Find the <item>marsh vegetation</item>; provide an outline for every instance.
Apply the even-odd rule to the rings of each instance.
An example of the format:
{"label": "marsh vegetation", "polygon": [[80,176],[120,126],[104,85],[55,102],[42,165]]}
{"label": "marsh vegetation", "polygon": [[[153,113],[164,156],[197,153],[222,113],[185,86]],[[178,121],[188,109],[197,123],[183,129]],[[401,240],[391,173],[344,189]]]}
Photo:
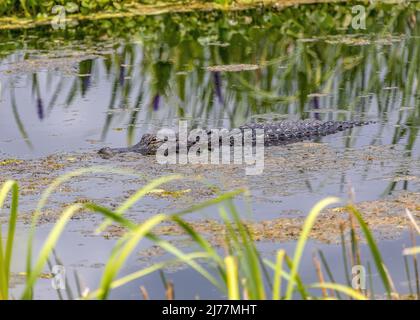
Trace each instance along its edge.
{"label": "marsh vegetation", "polygon": [[[97,17],[70,20],[64,29],[53,29],[48,19],[36,26],[30,23],[51,11],[50,4],[41,7],[36,1],[5,1],[1,13],[31,20],[22,30],[9,20],[0,30],[0,174],[1,190],[0,299],[21,298],[195,298],[270,299],[390,299],[419,298],[419,274],[417,262],[420,178],[419,3],[385,4],[377,2],[367,5],[366,29],[355,30],[351,25],[353,4],[311,4],[284,8],[268,6],[231,11],[168,13],[150,16],[131,13],[122,18],[99,16],[103,11],[130,12],[130,8],[117,8],[112,1],[102,1],[100,6],[85,9],[84,16],[97,11]],[[282,119],[375,120],[376,124],[309,142],[265,149],[265,173],[249,178],[240,166],[158,165],[153,157],[129,154],[103,161],[95,152],[103,146],[132,146],[143,133],[175,126],[178,120],[188,120],[190,127],[237,127],[247,121]],[[52,266],[67,265],[67,290],[51,290]],[[356,264],[366,269],[366,288],[354,288],[352,269]]]}

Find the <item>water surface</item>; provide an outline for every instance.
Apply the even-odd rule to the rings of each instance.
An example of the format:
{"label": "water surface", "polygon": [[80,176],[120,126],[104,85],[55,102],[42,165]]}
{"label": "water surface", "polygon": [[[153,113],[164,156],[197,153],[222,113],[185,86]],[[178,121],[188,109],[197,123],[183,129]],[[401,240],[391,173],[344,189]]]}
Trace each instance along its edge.
{"label": "water surface", "polygon": [[[351,26],[351,7],[342,5],[310,5],[277,11],[261,9],[238,12],[216,12],[177,14],[86,22],[57,31],[48,26],[20,31],[0,31],[0,150],[2,158],[38,159],[54,153],[92,153],[103,146],[127,146],[136,143],[142,134],[177,125],[179,120],[188,120],[191,129],[199,126],[234,128],[248,121],[263,121],[275,119],[374,120],[376,124],[319,139],[331,154],[341,159],[350,153],[349,159],[354,162],[354,166],[336,167],[320,156],[319,167],[303,168],[305,172],[290,171],[286,176],[275,160],[267,159],[267,175],[248,179],[256,200],[252,210],[256,220],[280,217],[294,209],[304,215],[316,201],[328,195],[347,197],[349,184],[355,187],[359,201],[380,199],[401,192],[419,192],[419,184],[420,70],[418,9],[387,6],[373,10],[368,17],[366,30],[354,30]],[[393,151],[370,166],[368,159],[359,159],[351,152],[384,146]],[[299,162],[293,149],[271,148],[266,151],[267,157],[282,157]],[[382,243],[392,257],[398,256],[402,240]],[[237,64],[254,65],[253,70],[230,72],[229,67],[207,68]],[[134,285],[116,293],[116,297],[139,297]],[[162,206],[159,201],[151,201],[139,211],[158,211]],[[201,289],[196,292],[202,298],[217,297],[219,293]],[[68,240],[63,243],[60,252],[73,250],[76,241]],[[174,274],[179,281],[191,276],[191,271],[184,270]],[[96,239],[96,248],[110,247],[108,240]],[[187,287],[178,297],[193,297],[193,288]],[[270,252],[280,244],[261,244],[263,251]],[[92,264],[106,260],[105,256],[85,258]],[[105,196],[112,197],[118,190],[116,181]],[[81,257],[66,256],[66,263],[73,264]],[[325,246],[332,258],[337,250],[334,246]],[[148,287],[153,291],[159,280],[157,275]],[[138,267],[134,258],[124,272]],[[67,232],[65,238],[79,237],[79,232]],[[395,270],[394,264],[402,264],[402,260],[391,258],[390,263]],[[304,267],[311,268],[310,257]],[[216,173],[212,178],[217,181],[221,176]]]}

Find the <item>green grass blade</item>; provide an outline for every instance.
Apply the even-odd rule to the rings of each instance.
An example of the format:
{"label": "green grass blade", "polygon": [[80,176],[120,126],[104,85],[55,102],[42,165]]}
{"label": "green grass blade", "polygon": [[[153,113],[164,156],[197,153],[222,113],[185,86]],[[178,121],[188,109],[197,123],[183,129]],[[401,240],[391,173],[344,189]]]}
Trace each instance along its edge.
{"label": "green grass blade", "polygon": [[[275,272],[276,270],[276,263],[273,263],[273,262],[266,259],[265,258],[264,262],[271,270]],[[290,279],[290,275],[282,268],[283,269],[279,270],[280,276],[286,280],[287,281],[291,280]],[[286,256],[286,254],[284,257],[285,260]]]}
{"label": "green grass blade", "polygon": [[221,203],[227,200],[232,199],[238,195],[242,194],[247,190],[245,189],[238,189],[236,190],[230,191],[223,194],[215,198],[208,200],[196,205],[194,205],[188,208],[175,213],[175,215],[181,216],[190,213],[195,212],[213,205]]}
{"label": "green grass blade", "polygon": [[8,230],[5,247],[3,249],[3,242],[2,227],[0,223],[0,300],[7,300],[8,296],[10,276],[10,270],[12,255],[14,238],[17,218],[18,212],[18,201],[19,189],[18,185],[15,181],[9,180],[2,185],[0,192],[0,209],[3,208],[4,204],[9,193],[11,191],[12,195],[12,199],[10,209],[9,221],[8,226]]}
{"label": "green grass blade", "polygon": [[367,266],[369,278],[370,295],[370,299],[373,300],[375,300],[375,292],[373,283],[373,279],[371,265],[368,261]]}
{"label": "green grass blade", "polygon": [[186,254],[167,241],[161,239],[153,234],[149,233],[145,235],[147,238],[164,249],[164,250],[173,255],[179,259],[179,261],[183,262],[187,264],[199,273],[222,292],[225,292],[224,287],[207,271],[203,267],[193,260],[186,259]]}
{"label": "green grass blade", "polygon": [[[115,211],[118,214],[122,215],[129,209],[138,201],[151,191],[163,184],[167,183],[174,180],[180,179],[183,177],[180,175],[173,175],[169,176],[166,176],[155,179],[140,189],[131,196],[118,207]],[[97,230],[96,232],[99,233],[101,232],[113,222],[108,219],[103,222]]]}
{"label": "green grass blade", "polygon": [[420,234],[420,227],[417,223],[410,210],[406,209],[406,214],[408,217],[412,225],[417,232],[419,236]]}
{"label": "green grass blade", "polygon": [[334,283],[317,283],[310,286],[310,288],[328,289],[333,290],[337,292],[341,292],[356,300],[367,300],[367,298],[359,292],[349,287],[340,284]]}
{"label": "green grass blade", "polygon": [[148,232],[158,224],[167,219],[167,215],[159,214],[147,220],[143,223],[139,225],[136,229],[130,231],[130,238],[126,242],[121,248],[116,256],[107,263],[101,280],[100,287],[102,291],[98,298],[102,299],[106,299],[109,294],[111,284],[114,279],[124,263],[133,250],[137,247],[138,243],[145,237]]}
{"label": "green grass blade", "polygon": [[239,300],[240,298],[239,289],[238,272],[238,268],[236,260],[235,262],[235,257],[231,256],[227,256],[226,258],[225,256],[225,261],[227,273],[227,277],[228,299],[231,300]]}
{"label": "green grass blade", "polygon": [[383,259],[377,246],[373,236],[367,225],[363,219],[359,211],[352,205],[348,205],[347,208],[357,219],[360,226],[364,234],[369,247],[373,257],[373,259],[377,268],[381,278],[389,299],[391,298],[392,287],[386,271],[384,267]]}
{"label": "green grass blade", "polygon": [[56,223],[45,241],[43,246],[40,251],[37,262],[35,264],[33,269],[31,269],[31,273],[27,274],[27,278],[25,288],[22,295],[22,299],[30,299],[32,296],[32,290],[42,271],[50,255],[66,225],[72,216],[84,206],[79,204],[75,204],[67,208],[62,214]]}
{"label": "green grass blade", "polygon": [[281,299],[281,283],[283,260],[284,260],[285,252],[284,250],[279,250],[277,253],[277,257],[276,261],[273,285],[273,297],[272,295],[273,300],[277,300]]}
{"label": "green grass blade", "polygon": [[[329,278],[332,283],[336,283],[335,279],[334,278],[328,263],[325,257],[325,256],[321,250],[318,250],[319,255],[322,263],[326,271]],[[341,299],[340,293],[337,290],[336,292],[338,299]]]}
{"label": "green grass blade", "polygon": [[3,248],[3,245],[1,240],[2,234],[0,229],[0,300],[6,300],[8,295],[8,288],[6,285],[7,283],[7,279],[8,275],[6,274],[5,267]]}
{"label": "green grass blade", "polygon": [[420,254],[420,246],[415,247],[405,248],[403,251],[403,255],[415,255]]}
{"label": "green grass blade", "polygon": [[[94,211],[99,212],[130,230],[136,230],[137,225],[118,214],[104,207],[99,206],[91,203],[84,206]],[[163,240],[151,233],[147,233],[146,237],[157,245],[161,246],[163,249],[177,257],[182,261],[184,260],[185,254],[174,246],[168,242]],[[194,261],[187,260],[187,264],[195,270],[201,274],[213,284],[221,290],[224,291],[223,288],[207,271]],[[115,259],[119,251],[123,244],[127,241],[131,234],[128,233],[121,237],[118,241],[116,245],[113,249],[111,253],[110,260]],[[182,219],[174,214],[173,216],[168,216],[168,220],[172,220],[180,222]],[[209,253],[213,258],[217,255],[213,248],[213,253],[211,249]]]}
{"label": "green grass blade", "polygon": [[253,240],[245,226],[242,222],[236,209],[230,200],[228,203],[232,217],[239,232],[240,237],[245,250],[245,254],[244,256],[247,261],[247,263],[250,267],[250,277],[248,280],[252,282],[255,289],[255,291],[251,292],[256,294],[256,299],[266,299],[264,284],[260,264],[260,262],[255,244]]}
{"label": "green grass blade", "polygon": [[[298,273],[297,273],[295,277],[295,280],[297,284],[297,290],[301,296],[302,299],[304,300],[308,299],[309,295]],[[288,267],[291,271],[293,264],[293,262],[287,254],[285,256],[285,260]],[[291,280],[291,278],[290,273],[288,274],[289,278],[289,284]]]}
{"label": "green grass blade", "polygon": [[28,237],[27,246],[26,271],[27,275],[31,274],[32,262],[32,247],[34,239],[35,231],[37,223],[43,209],[52,193],[60,187],[64,183],[75,177],[91,173],[117,173],[129,175],[140,176],[136,173],[125,170],[119,170],[109,167],[102,166],[104,167],[98,167],[84,168],[80,169],[64,174],[53,180],[53,181],[42,194],[37,206],[31,222],[31,226]]}
{"label": "green grass blade", "polygon": [[135,223],[125,218],[119,214],[105,207],[92,203],[85,203],[84,207],[94,212],[97,212],[102,214],[107,218],[120,225],[129,229],[134,229],[138,226]]}
{"label": "green grass blade", "polygon": [[246,280],[246,290],[249,295],[250,299],[258,299],[259,292],[257,284],[255,280],[255,263],[251,259],[249,254],[249,250],[246,239],[244,240],[243,236],[239,230],[238,222],[236,220],[234,225],[229,218],[225,208],[221,206],[219,209],[220,215],[224,222],[227,232],[227,240],[231,250],[229,254],[234,255],[237,257],[240,266],[240,270],[244,273],[244,277]]}
{"label": "green grass blade", "polygon": [[[12,199],[10,213],[8,233],[7,238],[5,255],[6,271],[7,274],[10,274],[10,269],[14,238],[16,226],[18,212],[18,208],[19,188],[17,182],[12,182]],[[0,205],[1,207],[1,200]]]}
{"label": "green grass blade", "polygon": [[303,227],[301,234],[297,243],[293,260],[292,268],[290,272],[291,278],[289,282],[286,290],[286,294],[285,298],[289,300],[292,298],[292,295],[295,284],[295,280],[298,270],[303,251],[309,236],[309,234],[314,224],[317,217],[321,212],[324,209],[328,206],[339,202],[339,198],[329,197],[320,201],[313,207],[305,221]]}
{"label": "green grass blade", "polygon": [[194,230],[188,223],[178,216],[172,216],[172,220],[176,222],[193,240],[196,243],[203,249],[207,252],[209,256],[216,264],[221,277],[226,282],[226,274],[224,271],[224,266],[223,259],[218,255],[216,251],[207,240]]}
{"label": "green grass blade", "polygon": [[346,241],[344,233],[344,227],[342,224],[340,227],[340,233],[341,243],[343,262],[344,270],[346,281],[348,286],[351,286],[350,274],[348,266],[347,254],[347,250]]}
{"label": "green grass blade", "polygon": [[[156,263],[146,268],[132,273],[113,281],[110,286],[111,289],[115,289],[152,273],[179,262],[179,259],[172,259],[170,260]],[[184,255],[186,260],[191,260],[208,257],[208,254],[198,253],[192,253]],[[97,297],[103,294],[103,290],[100,288],[90,293],[83,299],[92,299]]]}

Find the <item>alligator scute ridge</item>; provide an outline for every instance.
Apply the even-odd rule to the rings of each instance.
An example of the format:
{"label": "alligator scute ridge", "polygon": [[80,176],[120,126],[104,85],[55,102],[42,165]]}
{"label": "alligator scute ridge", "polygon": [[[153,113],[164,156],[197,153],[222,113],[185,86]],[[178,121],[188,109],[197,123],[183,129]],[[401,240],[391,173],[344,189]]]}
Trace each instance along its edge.
{"label": "alligator scute ridge", "polygon": [[[318,137],[329,135],[356,127],[376,123],[373,121],[323,121],[312,119],[304,120],[287,120],[259,123],[248,123],[243,125],[238,128],[242,134],[246,130],[252,130],[253,134],[253,141],[255,144],[255,133],[257,129],[263,130],[264,136],[264,146],[285,145],[305,140],[309,140]],[[152,155],[156,154],[157,150],[165,141],[158,138],[156,134],[144,134],[139,143],[127,148],[112,148],[106,147],[99,150],[98,153],[104,158],[109,158],[118,153],[134,152],[144,155]],[[189,141],[187,147],[188,149],[197,142]],[[207,130],[208,137],[210,138],[211,130]],[[209,139],[209,149],[211,149],[211,144]],[[232,145],[233,139],[230,140]]]}

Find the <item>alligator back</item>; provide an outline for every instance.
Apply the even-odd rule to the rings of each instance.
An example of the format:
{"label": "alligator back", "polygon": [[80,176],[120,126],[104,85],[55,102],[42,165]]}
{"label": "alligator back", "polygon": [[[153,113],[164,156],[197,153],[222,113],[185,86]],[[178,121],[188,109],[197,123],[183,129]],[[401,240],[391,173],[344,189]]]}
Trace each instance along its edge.
{"label": "alligator back", "polygon": [[297,121],[286,120],[273,122],[255,123],[249,123],[240,127],[241,131],[249,129],[254,130],[259,129],[264,130],[264,142],[266,146],[287,144],[299,141],[332,134],[358,126],[367,125],[374,122],[370,121],[323,121],[312,119],[308,119],[304,120],[295,120]]}

